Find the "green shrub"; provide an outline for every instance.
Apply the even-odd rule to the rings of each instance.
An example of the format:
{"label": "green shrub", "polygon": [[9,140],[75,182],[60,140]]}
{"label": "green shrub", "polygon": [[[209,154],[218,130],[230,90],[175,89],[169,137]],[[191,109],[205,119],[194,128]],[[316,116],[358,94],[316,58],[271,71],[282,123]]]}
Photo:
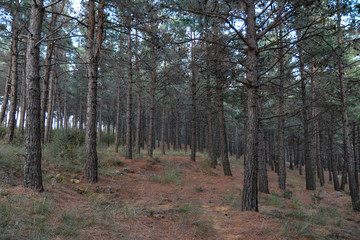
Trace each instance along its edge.
{"label": "green shrub", "polygon": [[180,169],[171,162],[167,162],[165,168],[165,169],[161,174],[153,176],[152,180],[155,182],[165,184],[170,184],[172,183],[177,185],[181,185],[182,183],[180,172]]}
{"label": "green shrub", "polygon": [[2,125],[0,125],[0,138],[4,139],[3,138],[5,137],[6,133],[6,127]]}
{"label": "green shrub", "polygon": [[66,130],[54,130],[53,133],[52,141],[46,144],[44,150],[44,162],[48,161],[53,165],[61,169],[66,171],[78,173],[82,171],[82,167],[85,161],[86,157],[85,149],[83,145],[85,140],[84,131],[77,130],[71,129]]}
{"label": "green shrub", "polygon": [[214,232],[214,223],[213,218],[206,216],[204,212],[199,203],[195,203],[191,202],[189,203],[185,203],[180,206],[180,207],[176,209],[176,211],[179,215],[179,222],[181,226],[184,226],[189,228],[193,228],[193,233],[195,237],[206,238],[204,237],[209,237],[212,232]]}

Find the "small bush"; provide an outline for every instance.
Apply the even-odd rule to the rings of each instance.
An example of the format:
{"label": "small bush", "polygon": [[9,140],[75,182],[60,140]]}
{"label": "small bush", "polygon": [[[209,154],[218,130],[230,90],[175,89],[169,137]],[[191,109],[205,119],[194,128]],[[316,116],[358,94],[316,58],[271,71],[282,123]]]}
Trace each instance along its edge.
{"label": "small bush", "polygon": [[214,231],[214,223],[212,218],[207,217],[204,213],[203,209],[201,208],[200,204],[191,202],[190,203],[186,203],[182,204],[179,208],[176,209],[176,211],[179,215],[179,222],[181,226],[184,226],[189,228],[193,228],[193,233],[195,237],[201,237],[199,238],[209,237]]}
{"label": "small bush", "polygon": [[178,185],[182,184],[182,182],[180,174],[180,169],[172,163],[171,162],[167,162],[166,165],[165,170],[159,175],[157,175],[153,176],[152,180],[155,182],[165,184],[174,184]]}
{"label": "small bush", "polygon": [[200,192],[204,192],[204,189],[200,186],[201,187],[196,187],[194,188],[195,192],[200,193]]}
{"label": "small bush", "polygon": [[224,198],[222,202],[223,205],[230,205],[235,208],[239,208],[241,206],[242,192],[239,190],[232,189],[234,190],[232,191],[227,192],[224,194]]}
{"label": "small bush", "polygon": [[293,192],[289,190],[285,190],[283,194],[283,197],[286,199],[291,199],[292,197]]}
{"label": "small bush", "polygon": [[87,217],[89,216],[81,216],[76,212],[72,210],[64,212],[63,212],[60,218],[60,224],[56,230],[55,229],[55,234],[58,235],[66,237],[67,239],[77,237],[81,234],[80,233],[79,229],[93,225],[94,219],[90,218]]}
{"label": "small bush", "polygon": [[277,194],[275,193],[270,194],[272,195],[268,195],[268,194],[264,196],[259,198],[259,202],[265,205],[272,205],[280,208],[284,206],[282,198]]}
{"label": "small bush", "polygon": [[85,162],[86,156],[84,145],[84,132],[79,130],[70,129],[66,130],[54,130],[53,135],[52,141],[45,146],[44,153],[44,162],[49,161],[53,165],[59,167],[61,170],[78,173],[82,171],[82,167],[84,162]]}
{"label": "small bush", "polygon": [[0,138],[4,139],[3,138],[5,137],[6,133],[6,127],[2,125],[0,125]]}

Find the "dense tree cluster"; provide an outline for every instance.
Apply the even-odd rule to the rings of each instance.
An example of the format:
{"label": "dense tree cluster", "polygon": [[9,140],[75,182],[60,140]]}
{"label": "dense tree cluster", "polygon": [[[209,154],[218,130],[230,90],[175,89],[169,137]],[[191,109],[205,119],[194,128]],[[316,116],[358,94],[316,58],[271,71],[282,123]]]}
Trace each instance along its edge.
{"label": "dense tree cluster", "polygon": [[286,168],[298,169],[299,174],[306,174],[306,189],[315,190],[317,184],[323,185],[327,181],[333,181],[335,190],[343,191],[348,183],[354,211],[360,211],[359,181],[360,137],[359,72],[359,48],[360,5],[356,1],[258,0],[227,1],[223,0],[186,1],[178,0],[159,1],[147,0],[88,0],[79,2],[64,0],[7,0],[0,2],[0,74],[1,100],[0,123],[7,126],[6,142],[12,143],[15,129],[26,136],[26,151],[24,173],[24,186],[42,191],[41,166],[41,144],[51,141],[52,130],[56,128],[64,129],[77,128],[86,132],[85,143],[86,152],[85,177],[90,182],[98,182],[96,144],[114,144],[116,153],[124,145],[126,159],[130,159],[144,148],[152,158],[154,148],[160,148],[162,155],[171,149],[191,152],[191,160],[196,162],[196,151],[208,152],[208,165],[214,168],[222,166],[225,175],[232,176],[229,154],[244,158],[245,164],[242,210],[258,211],[258,191],[269,193],[267,174],[268,168],[279,173],[279,189],[286,191]]}

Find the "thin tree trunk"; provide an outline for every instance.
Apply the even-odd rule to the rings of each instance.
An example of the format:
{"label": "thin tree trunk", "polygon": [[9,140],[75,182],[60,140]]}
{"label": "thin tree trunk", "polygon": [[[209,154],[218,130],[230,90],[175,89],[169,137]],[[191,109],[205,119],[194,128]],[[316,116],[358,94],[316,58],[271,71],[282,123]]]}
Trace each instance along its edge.
{"label": "thin tree trunk", "polygon": [[11,53],[11,76],[10,74],[11,82],[10,102],[9,115],[7,135],[6,137],[9,144],[13,141],[15,126],[16,128],[16,114],[17,104],[18,88],[17,90],[18,82],[18,75],[17,71],[18,67],[18,60],[19,50],[18,48],[19,40],[18,36],[20,32],[19,25],[19,13],[18,15],[19,7],[19,3],[20,2],[16,1],[16,9],[14,10],[12,28],[12,32]]}
{"label": "thin tree trunk", "polygon": [[[260,120],[259,127],[259,133],[258,131],[259,137],[258,135],[259,141],[259,187],[259,191],[267,194],[271,193],[269,192],[268,179],[267,168],[265,152],[265,138],[263,122],[261,121]],[[262,112],[262,107],[261,100],[259,100],[260,105],[258,106],[259,116],[261,118],[263,113]]]}
{"label": "thin tree trunk", "polygon": [[220,79],[217,79],[218,82],[216,87],[217,97],[218,119],[219,123],[220,146],[221,156],[224,174],[226,176],[232,176],[229,160],[228,155],[227,137],[226,134],[226,126],[225,119],[223,101],[223,89],[221,84]]}
{"label": "thin tree trunk", "polygon": [[[24,66],[23,73],[22,88],[21,93],[22,91],[21,102],[21,106],[20,119],[19,132],[22,134],[20,135],[24,135],[24,124],[25,118],[26,100],[26,70]],[[26,67],[26,62],[25,65]]]}
{"label": "thin tree trunk", "polygon": [[136,29],[135,46],[135,63],[137,82],[137,88],[138,86],[137,93],[137,112],[136,129],[135,146],[135,150],[136,154],[140,155],[141,137],[141,131],[142,103],[142,84],[140,74],[140,70],[138,56],[138,34]]}
{"label": "thin tree trunk", "polygon": [[153,61],[152,72],[152,79],[150,89],[150,100],[149,119],[149,124],[148,143],[148,155],[149,157],[153,157],[153,148],[154,142],[153,144],[154,130],[154,126],[155,98],[155,94],[157,78],[156,66],[155,55],[155,47],[153,44],[152,49],[152,57]]}
{"label": "thin tree trunk", "polygon": [[246,58],[247,66],[246,78],[247,84],[247,111],[246,134],[246,156],[244,176],[244,187],[242,201],[242,211],[258,211],[258,181],[257,177],[258,173],[258,131],[259,127],[258,104],[258,86],[259,82],[258,75],[258,45],[256,35],[255,12],[255,4],[252,0],[247,7],[247,17],[246,26],[247,24],[246,34],[247,40],[249,45],[247,49],[247,60]]}
{"label": "thin tree trunk", "polygon": [[0,125],[3,124],[5,117],[7,106],[9,98],[9,94],[11,87],[11,78],[12,60],[12,54],[11,54],[9,59],[8,70],[7,76],[5,84],[4,97],[1,108],[0,115]]}
{"label": "thin tree trunk", "polygon": [[85,176],[87,181],[92,182],[97,182],[98,178],[98,162],[96,146],[96,119],[97,97],[97,89],[98,67],[100,52],[100,48],[102,43],[103,25],[105,19],[104,10],[105,0],[101,0],[98,7],[98,12],[97,33],[95,39],[95,0],[89,0],[88,5],[89,12],[87,33],[86,58],[87,63],[88,85],[87,105],[86,128],[85,143],[87,158],[85,166]]}
{"label": "thin tree trunk", "polygon": [[[196,141],[196,134],[197,130],[196,121],[196,116],[197,112],[196,105],[197,99],[196,95],[197,93],[197,86],[195,70],[195,66],[192,66],[191,73],[192,73],[191,80],[191,159],[192,161],[196,161],[196,148],[197,150]],[[191,48],[191,57],[193,65],[195,64],[194,51],[195,45],[194,47],[195,42],[193,40]]]}
{"label": "thin tree trunk", "polygon": [[[127,93],[126,120],[126,147],[125,158],[128,159],[132,159],[132,107],[132,89],[133,79],[132,58],[132,54],[131,47],[132,43],[131,36],[131,28],[129,25],[128,30],[128,76]],[[131,20],[131,14],[130,14],[128,23],[130,24]]]}
{"label": "thin tree trunk", "polygon": [[[50,137],[50,133],[52,126],[53,110],[54,100],[55,90],[54,92],[55,82],[57,77],[56,74],[56,70],[55,68],[56,62],[53,63],[55,64],[51,69],[51,70],[49,78],[49,83],[48,98],[47,111],[47,115],[45,127],[44,136],[44,142],[48,142],[50,140],[49,135]],[[54,55],[56,56],[57,49],[54,49]]]}
{"label": "thin tree trunk", "polygon": [[[344,149],[344,159],[347,164],[349,183],[350,194],[351,196],[353,208],[354,211],[360,211],[360,205],[359,190],[357,187],[355,176],[355,166],[353,152],[350,140],[350,136],[349,125],[347,104],[346,85],[344,77],[344,71],[342,45],[341,16],[340,10],[338,10],[337,13],[337,24],[338,34],[337,38],[338,42],[338,48],[340,48],[340,54],[338,57],[339,76],[341,101],[342,119],[343,127]],[[337,0],[337,9],[340,9],[340,4],[340,0]]]}
{"label": "thin tree trunk", "polygon": [[[101,98],[99,100],[99,118],[98,122],[97,139],[97,145],[100,145],[102,141],[102,123],[103,125],[102,118],[102,108],[103,104]],[[100,95],[101,97],[101,94]]]}
{"label": "thin tree trunk", "polygon": [[[54,45],[55,45],[54,41],[50,41],[47,45],[47,49],[46,53],[45,62],[44,75],[42,79],[41,100],[41,111],[40,115],[41,123],[41,135],[42,143],[46,142],[45,141],[46,121],[46,107],[47,107],[46,103],[50,102],[49,97],[49,78],[51,78],[52,70],[52,68],[55,66],[51,66],[51,60],[53,53]],[[51,24],[53,21],[54,14],[52,14],[52,17]],[[49,113],[48,111],[48,115],[49,117]]]}
{"label": "thin tree trunk", "polygon": [[24,187],[35,189],[39,191],[43,191],[41,165],[41,146],[40,123],[40,77],[39,73],[40,65],[40,47],[41,31],[44,12],[42,0],[33,0],[31,4],[31,10],[30,21],[28,29],[29,33],[28,35],[26,57],[26,76],[27,86],[26,97],[27,107],[26,111],[27,115],[26,128],[26,147],[24,171]]}
{"label": "thin tree trunk", "polygon": [[[304,151],[305,165],[306,187],[307,190],[315,190],[316,188],[316,178],[313,165],[314,165],[313,160],[310,156],[309,132],[309,127],[308,108],[306,88],[306,84],[305,69],[303,61],[303,52],[300,46],[298,46],[299,58],[299,62],[301,82],[302,109],[303,122],[304,134]],[[298,31],[297,34],[298,38],[300,38],[300,34]]]}
{"label": "thin tree trunk", "polygon": [[121,110],[121,83],[120,79],[119,79],[117,91],[117,103],[116,120],[116,127],[115,144],[115,151],[117,154],[119,150],[120,138],[120,127],[121,118],[120,120]]}
{"label": "thin tree trunk", "polygon": [[297,153],[298,161],[299,175],[302,175],[302,151],[300,141],[300,137],[298,137],[297,140]]}
{"label": "thin tree trunk", "polygon": [[68,119],[67,108],[68,98],[67,94],[68,96],[67,85],[68,79],[68,75],[65,76],[64,87],[64,104],[63,108],[64,114],[63,113],[64,117],[64,129],[67,130],[68,128]]}
{"label": "thin tree trunk", "polygon": [[334,133],[332,128],[331,125],[328,129],[329,148],[330,156],[330,160],[332,172],[334,185],[334,189],[337,191],[340,191],[339,181],[338,177],[337,166],[337,158],[335,157],[334,150]]}

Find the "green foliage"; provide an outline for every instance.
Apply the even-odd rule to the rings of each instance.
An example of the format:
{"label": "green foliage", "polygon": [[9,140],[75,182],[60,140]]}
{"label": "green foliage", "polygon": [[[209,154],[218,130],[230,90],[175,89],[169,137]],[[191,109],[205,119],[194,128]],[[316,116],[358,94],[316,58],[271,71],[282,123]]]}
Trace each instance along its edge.
{"label": "green foliage", "polygon": [[230,205],[235,208],[239,208],[241,206],[242,192],[240,189],[237,189],[233,186],[231,191],[229,191],[225,192],[222,203],[222,205]]}
{"label": "green foliage", "polygon": [[17,197],[10,194],[6,197],[2,197],[0,200],[0,239],[47,239],[52,238],[51,226],[49,222],[50,215],[52,211],[51,201],[46,198],[36,199],[32,199],[25,197]]}
{"label": "green foliage", "polygon": [[204,189],[200,186],[201,187],[196,187],[195,186],[194,191],[198,193],[203,192],[204,192]]}
{"label": "green foliage", "polygon": [[55,166],[64,171],[79,173],[82,171],[82,167],[86,159],[86,155],[84,146],[84,132],[79,130],[70,129],[68,130],[54,130],[53,135],[52,141],[45,145],[44,152],[44,156],[43,160]]}
{"label": "green foliage", "polygon": [[283,194],[283,197],[286,199],[291,199],[292,197],[292,193],[293,195],[292,191],[288,190],[285,190]]}
{"label": "green foliage", "polygon": [[179,215],[179,220],[180,226],[184,226],[189,228],[193,228],[193,233],[195,237],[209,237],[212,232],[214,232],[214,222],[212,218],[205,215],[205,213],[201,207],[199,203],[195,203],[191,202],[189,203],[185,203],[180,206],[176,209],[176,211]]}
{"label": "green foliage", "polygon": [[6,134],[6,130],[5,126],[1,125],[0,126],[0,138],[3,139],[4,138]]}
{"label": "green foliage", "polygon": [[271,193],[271,195],[267,194],[268,195],[264,195],[261,197],[259,197],[259,203],[266,205],[272,205],[276,207],[280,208],[284,206],[283,200],[279,195],[275,193]]}
{"label": "green foliage", "polygon": [[24,148],[16,145],[6,145],[0,144],[0,169],[5,170],[10,170],[14,171],[18,173],[22,173],[25,150]]}
{"label": "green foliage", "polygon": [[181,174],[180,176],[180,171],[179,167],[178,167],[171,162],[165,162],[165,169],[162,173],[158,175],[154,175],[152,178],[152,181],[159,183],[166,184],[172,184],[181,185],[182,183]]}
{"label": "green foliage", "polygon": [[80,234],[80,229],[94,225],[95,219],[87,216],[82,216],[77,212],[73,210],[69,210],[62,213],[60,217],[60,224],[54,232],[56,235],[60,235],[65,237],[66,238],[71,238],[78,237]]}

